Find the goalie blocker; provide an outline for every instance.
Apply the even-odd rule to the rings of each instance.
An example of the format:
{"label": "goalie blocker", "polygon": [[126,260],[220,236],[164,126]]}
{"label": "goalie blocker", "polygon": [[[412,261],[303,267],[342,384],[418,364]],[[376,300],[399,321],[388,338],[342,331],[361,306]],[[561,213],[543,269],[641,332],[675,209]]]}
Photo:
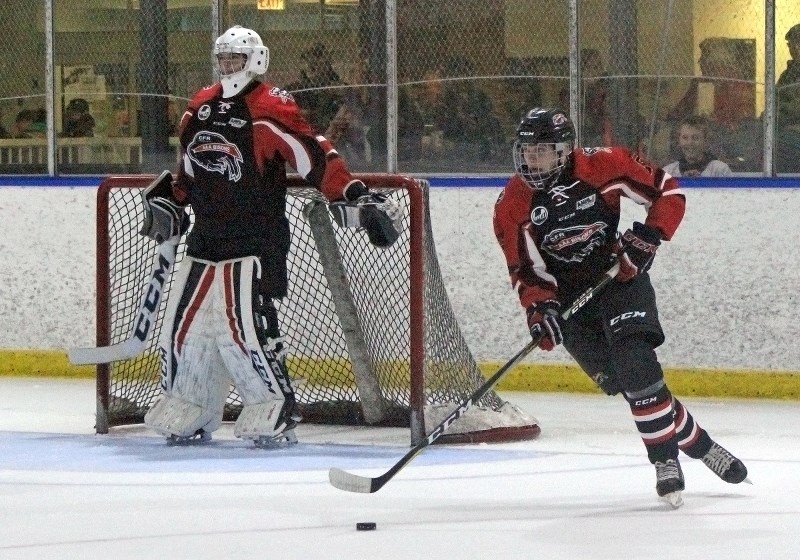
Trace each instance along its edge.
{"label": "goalie blocker", "polygon": [[139,234],[149,237],[160,244],[167,241],[177,244],[181,236],[189,229],[190,219],[185,207],[173,201],[171,188],[173,180],[172,174],[166,170],[142,192],[142,201],[145,212],[144,221]]}
{"label": "goalie blocker", "polygon": [[129,359],[139,356],[144,350],[157,316],[163,293],[175,263],[177,248],[181,236],[188,230],[190,223],[188,212],[169,198],[171,194],[172,174],[168,171],[164,171],[142,192],[142,199],[145,212],[144,222],[139,234],[155,239],[159,246],[148,281],[141,296],[138,311],[132,326],[132,333],[128,339],[113,345],[90,348],[72,348],[68,350],[68,359],[74,365],[100,364]]}
{"label": "goalie blocker", "polygon": [[387,195],[380,193],[370,193],[364,183],[358,180],[352,182],[345,190],[346,199],[333,202],[329,204],[329,210],[338,226],[348,228],[364,228],[371,243],[377,247],[386,248],[395,243],[400,235],[405,214],[404,209]]}

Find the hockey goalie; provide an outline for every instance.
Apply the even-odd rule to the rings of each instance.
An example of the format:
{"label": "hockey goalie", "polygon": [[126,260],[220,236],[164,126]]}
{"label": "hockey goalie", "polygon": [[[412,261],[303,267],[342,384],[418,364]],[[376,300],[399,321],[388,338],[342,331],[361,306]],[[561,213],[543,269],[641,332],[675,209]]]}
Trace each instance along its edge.
{"label": "hockey goalie", "polygon": [[186,254],[174,277],[158,345],[161,363],[161,395],[145,417],[145,424],[174,443],[208,441],[221,424],[230,384],[235,386],[244,404],[233,433],[262,447],[274,447],[298,441],[293,430],[300,418],[296,413],[295,396],[286,365],[286,350],[274,301],[287,296],[287,258],[290,241],[289,223],[285,215],[287,164],[332,201],[331,214],[341,226],[363,228],[373,244],[386,247],[397,239],[404,211],[390,199],[369,191],[362,181],[354,179],[330,142],[312,130],[289,93],[254,78],[266,72],[270,54],[256,32],[236,25],[217,39],[213,48],[222,81],[199,91],[189,103],[180,123],[181,162],[175,179],[167,171],[143,193],[146,217],[142,233],[161,243],[175,243],[188,229],[187,205],[194,212],[194,224],[186,239]]}

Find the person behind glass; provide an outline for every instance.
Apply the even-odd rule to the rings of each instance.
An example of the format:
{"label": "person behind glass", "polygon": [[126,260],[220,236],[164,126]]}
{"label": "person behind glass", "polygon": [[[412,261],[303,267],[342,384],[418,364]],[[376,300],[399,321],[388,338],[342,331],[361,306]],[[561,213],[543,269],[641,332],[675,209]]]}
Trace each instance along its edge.
{"label": "person behind glass", "polygon": [[299,80],[288,85],[286,89],[290,92],[297,101],[307,119],[317,131],[324,132],[331,123],[344,102],[342,92],[337,86],[345,85],[333,66],[330,54],[326,46],[321,43],[315,43],[312,47],[302,53],[301,57],[307,67],[301,71],[301,76]]}
{"label": "person behind glass", "polygon": [[0,112],[0,138],[10,138],[11,136],[7,129],[5,127],[2,122],[3,118],[3,114],[1,110]]}
{"label": "person behind glass", "polygon": [[[608,77],[604,69],[599,51],[595,49],[583,48],[580,57],[583,104],[583,115],[582,130],[584,146],[605,146],[611,144],[613,139],[613,129],[608,106],[610,93]],[[559,94],[559,102],[561,106],[569,106],[569,88],[563,88]]]}
{"label": "person behind glass", "polygon": [[85,99],[79,98],[75,98],[70,101],[65,110],[63,128],[63,136],[68,137],[92,137],[94,133],[95,120],[89,113],[89,104]]}
{"label": "person behind glass", "polygon": [[720,177],[732,175],[730,167],[724,162],[716,158],[708,150],[709,130],[707,118],[701,116],[694,116],[685,119],[680,123],[677,140],[681,156],[678,160],[664,166],[664,171],[675,177]]}
{"label": "person behind glass", "polygon": [[[629,407],[651,463],[655,466],[657,495],[674,507],[681,506],[685,482],[678,456],[679,450],[701,461],[727,483],[740,483],[748,476],[743,463],[715,442],[667,387],[655,349],[666,340],[659,321],[654,290],[648,273],[659,245],[672,238],[684,215],[685,198],[675,178],[624,148],[609,147],[574,149],[575,129],[564,110],[534,108],[520,121],[513,149],[514,171],[494,207],[494,232],[505,257],[511,281],[526,314],[528,328],[541,349],[548,351],[561,344],[596,384],[608,395],[622,394]],[[568,321],[561,321],[562,304],[570,304],[609,270],[615,261],[621,266],[615,280]],[[621,201],[623,196],[647,208],[646,218],[618,236]]]}
{"label": "person behind glass", "polygon": [[275,303],[288,294],[287,262],[290,245],[290,225],[286,216],[287,166],[291,167],[332,202],[329,207],[340,226],[364,228],[372,244],[386,247],[397,239],[402,211],[392,200],[370,192],[363,182],[353,177],[331,143],[306,121],[292,96],[281,88],[255,79],[268,71],[269,51],[255,31],[235,25],[216,39],[213,50],[221,81],[199,90],[190,101],[179,122],[180,162],[175,180],[166,170],[145,192],[145,222],[142,233],[162,244],[177,244],[190,225],[186,206],[193,208],[194,224],[186,240],[186,254],[174,278],[167,304],[159,349],[161,357],[161,396],[145,416],[145,424],[174,443],[208,441],[221,424],[229,385],[234,384],[244,405],[234,427],[234,434],[264,448],[297,442],[293,429],[300,419],[286,361],[286,348]]}
{"label": "person behind glass", "polygon": [[448,78],[457,78],[445,81],[440,99],[435,111],[435,127],[442,132],[442,136],[450,150],[450,157],[462,160],[477,161],[491,160],[498,152],[504,141],[498,119],[495,116],[492,101],[488,94],[476,86],[474,65],[466,58],[460,55],[451,57],[445,62],[444,71]]}
{"label": "person behind glass", "polygon": [[25,109],[18,112],[15,118],[15,121],[9,132],[10,138],[30,138],[34,137],[33,126],[34,118],[35,116],[33,111]]}
{"label": "person behind glass", "polygon": [[[779,118],[781,113],[792,109],[797,110],[800,106],[796,101],[800,96],[800,24],[796,24],[786,33],[785,37],[789,49],[790,59],[787,63],[787,67],[780,75],[776,83],[777,91]],[[787,87],[797,84],[799,85],[794,88]]]}
{"label": "person behind glass", "polygon": [[776,84],[777,118],[777,142],[776,171],[781,172],[788,172],[793,173],[800,172],[800,24],[796,24],[785,35],[791,59],[787,62],[787,67],[781,74]]}

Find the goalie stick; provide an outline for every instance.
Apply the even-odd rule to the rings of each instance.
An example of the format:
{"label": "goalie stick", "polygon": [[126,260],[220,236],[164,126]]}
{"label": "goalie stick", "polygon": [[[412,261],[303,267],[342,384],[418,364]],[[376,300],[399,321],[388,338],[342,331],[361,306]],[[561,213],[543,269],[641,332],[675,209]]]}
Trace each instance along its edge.
{"label": "goalie stick", "polygon": [[[409,463],[424,449],[436,441],[451,425],[468,411],[474,403],[487,394],[501,379],[538,345],[541,336],[533,339],[504,365],[490,378],[483,383],[477,390],[464,400],[438,425],[432,430],[425,440],[415,446],[384,474],[374,478],[357,475],[334,467],[329,470],[329,481],[335,487],[341,490],[358,493],[373,493],[378,491]],[[562,319],[567,320],[583,307],[616,276],[619,270],[618,262],[602,276],[596,285],[589,288],[574,301],[561,315]]]}
{"label": "goalie stick", "polygon": [[139,355],[144,351],[147,340],[156,318],[165,286],[174,265],[176,256],[176,244],[172,242],[165,242],[160,244],[147,285],[143,293],[131,336],[125,341],[108,346],[89,348],[73,348],[68,351],[69,361],[74,365],[98,364],[130,359]]}

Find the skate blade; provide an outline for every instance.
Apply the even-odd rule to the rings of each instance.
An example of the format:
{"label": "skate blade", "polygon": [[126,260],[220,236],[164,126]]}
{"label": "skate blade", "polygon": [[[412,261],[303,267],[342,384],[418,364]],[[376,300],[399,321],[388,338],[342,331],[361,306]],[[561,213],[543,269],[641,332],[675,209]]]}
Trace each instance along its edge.
{"label": "skate blade", "polygon": [[181,436],[171,435],[166,438],[167,445],[172,446],[189,446],[209,444],[212,440],[211,434],[206,432],[189,436]]}
{"label": "skate blade", "polygon": [[280,449],[292,446],[297,444],[298,440],[293,430],[288,430],[273,438],[265,437],[263,436],[253,441],[255,446],[260,449]]}
{"label": "skate blade", "polygon": [[753,483],[749,477],[746,477],[742,482],[752,485],[753,485]]}
{"label": "skate blade", "polygon": [[675,491],[660,497],[660,499],[666,503],[674,509],[681,507],[684,503],[681,491]]}

